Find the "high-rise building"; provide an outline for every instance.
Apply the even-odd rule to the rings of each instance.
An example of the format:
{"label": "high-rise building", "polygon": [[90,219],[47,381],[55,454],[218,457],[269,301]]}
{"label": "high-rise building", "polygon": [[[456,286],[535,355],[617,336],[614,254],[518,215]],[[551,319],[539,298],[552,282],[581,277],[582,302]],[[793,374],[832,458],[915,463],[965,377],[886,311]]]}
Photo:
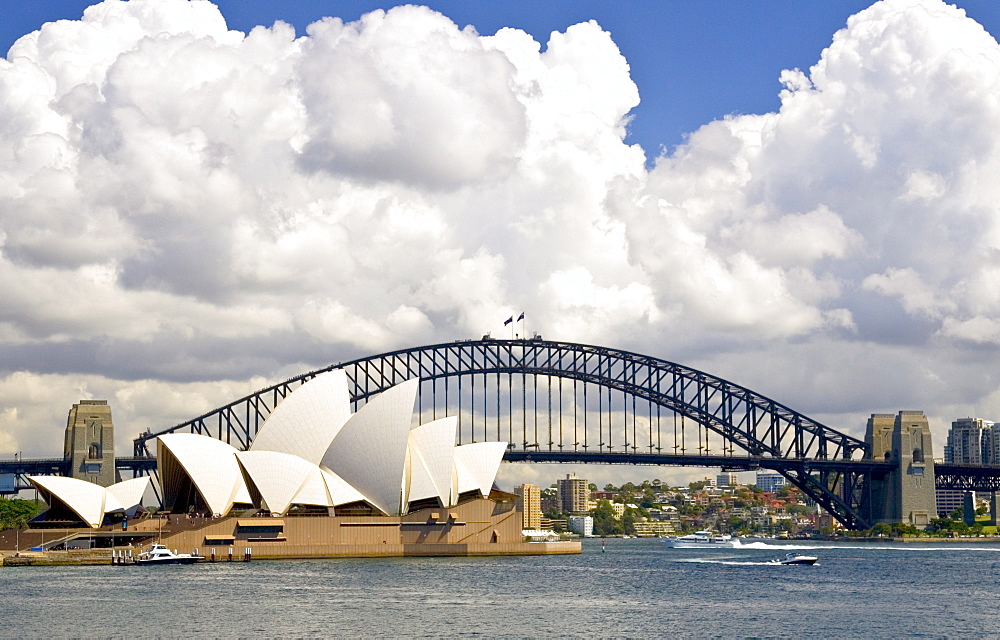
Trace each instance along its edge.
{"label": "high-rise building", "polygon": [[734,473],[723,473],[716,476],[716,486],[721,487],[732,487],[738,485],[738,476]]}
{"label": "high-rise building", "polygon": [[542,516],[541,503],[541,495],[539,486],[529,484],[525,484],[515,487],[515,492],[518,496],[517,507],[522,514],[522,529],[536,530],[541,529],[541,520]]}
{"label": "high-rise building", "polygon": [[589,496],[589,485],[586,479],[577,478],[575,474],[568,474],[566,478],[558,480],[558,489],[562,511],[570,513],[583,513],[588,510]]}
{"label": "high-rise building", "polygon": [[[944,462],[949,463],[980,464],[995,464],[1000,462],[1000,425],[986,419],[966,417],[954,420],[949,431],[944,449]],[[938,516],[947,517],[957,509],[963,507],[966,492],[958,490],[937,490],[936,495]]]}
{"label": "high-rise building", "polygon": [[781,487],[785,486],[786,482],[785,477],[777,473],[769,472],[764,472],[758,471],[756,475],[756,480],[755,484],[761,489],[766,492],[775,492]]}
{"label": "high-rise building", "polygon": [[998,461],[995,425],[993,422],[979,418],[961,418],[952,422],[944,449],[944,460],[948,463],[979,464],[992,464]]}

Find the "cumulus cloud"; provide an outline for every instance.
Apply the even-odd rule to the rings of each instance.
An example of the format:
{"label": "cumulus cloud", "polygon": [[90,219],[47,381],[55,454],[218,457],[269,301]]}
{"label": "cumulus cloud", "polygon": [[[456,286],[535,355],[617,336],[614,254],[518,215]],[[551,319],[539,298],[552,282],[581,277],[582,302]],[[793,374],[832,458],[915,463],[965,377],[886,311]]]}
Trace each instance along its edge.
{"label": "cumulus cloud", "polygon": [[[784,86],[776,113],[731,116],[704,125],[649,169],[643,149],[625,142],[630,116],[641,95],[613,38],[594,21],[568,26],[541,44],[518,28],[482,35],[424,7],[408,6],[368,14],[354,23],[326,17],[301,36],[284,23],[231,32],[214,4],[182,0],[105,0],[76,20],[51,23],[17,41],[0,65],[0,375],[0,449],[53,445],[68,405],[97,393],[126,404],[129,438],[142,426],[164,426],[249,392],[257,382],[391,348],[481,335],[521,309],[544,337],[618,345],[719,371],[752,388],[756,382],[796,408],[834,413],[802,385],[839,389],[845,417],[892,409],[902,387],[879,383],[928,354],[919,371],[948,370],[949,376],[907,374],[908,397],[942,399],[978,375],[973,405],[988,408],[997,388],[977,370],[952,366],[1000,342],[1000,216],[998,210],[1000,47],[980,26],[940,0],[884,0],[851,18],[809,70],[774,70]],[[797,375],[769,374],[778,363]],[[849,380],[831,385],[830,368]],[[40,401],[29,390],[48,386]]]}

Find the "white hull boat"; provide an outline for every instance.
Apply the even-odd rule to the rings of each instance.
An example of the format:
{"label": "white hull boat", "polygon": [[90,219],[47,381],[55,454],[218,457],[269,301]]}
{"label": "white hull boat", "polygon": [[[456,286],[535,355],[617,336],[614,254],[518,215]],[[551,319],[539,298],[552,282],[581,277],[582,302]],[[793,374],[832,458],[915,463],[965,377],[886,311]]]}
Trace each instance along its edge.
{"label": "white hull boat", "polygon": [[717,548],[732,547],[736,541],[729,535],[718,534],[705,530],[678,537],[665,538],[663,541],[664,545],[670,548]]}
{"label": "white hull boat", "polygon": [[773,561],[777,564],[786,565],[812,565],[816,563],[818,557],[802,555],[793,552],[788,554],[783,558]]}
{"label": "white hull boat", "polygon": [[204,559],[204,557],[191,554],[178,554],[168,549],[165,545],[159,544],[155,544],[148,550],[138,555],[135,560],[135,565],[159,565],[182,564],[192,564]]}

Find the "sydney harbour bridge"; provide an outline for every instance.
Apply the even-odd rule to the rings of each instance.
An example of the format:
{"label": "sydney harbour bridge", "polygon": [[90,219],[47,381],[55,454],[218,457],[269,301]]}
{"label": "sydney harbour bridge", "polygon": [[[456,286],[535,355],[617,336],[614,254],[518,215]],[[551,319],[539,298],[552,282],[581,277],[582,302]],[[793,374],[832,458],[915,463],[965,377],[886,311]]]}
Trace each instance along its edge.
{"label": "sydney harbour bridge", "polygon": [[[677,363],[618,349],[533,338],[508,340],[485,338],[404,349],[335,364],[285,380],[183,423],[154,432],[145,432],[135,439],[133,456],[117,458],[116,465],[125,475],[148,473],[155,469],[154,438],[169,432],[189,432],[211,436],[244,450],[276,405],[299,385],[328,370],[345,369],[354,409],[391,386],[413,378],[421,378],[416,408],[422,422],[446,416],[458,416],[460,444],[481,441],[507,441],[507,462],[696,466],[738,471],[766,469],[778,472],[850,529],[865,529],[874,524],[873,485],[893,472],[893,464],[871,455],[865,443],[745,387]],[[1000,490],[1000,467],[936,463],[934,481],[938,488],[985,491]],[[0,473],[24,475],[34,473],[67,473],[62,460],[0,461]]]}

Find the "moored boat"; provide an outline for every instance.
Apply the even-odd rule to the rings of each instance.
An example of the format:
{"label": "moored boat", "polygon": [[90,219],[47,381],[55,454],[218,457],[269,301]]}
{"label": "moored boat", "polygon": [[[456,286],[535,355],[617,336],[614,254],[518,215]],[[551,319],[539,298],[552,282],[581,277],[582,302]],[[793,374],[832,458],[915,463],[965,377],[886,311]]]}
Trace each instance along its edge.
{"label": "moored boat", "polygon": [[149,550],[143,552],[136,557],[135,562],[136,565],[192,564],[204,559],[204,557],[191,554],[178,554],[172,551],[162,544],[153,544]]}

